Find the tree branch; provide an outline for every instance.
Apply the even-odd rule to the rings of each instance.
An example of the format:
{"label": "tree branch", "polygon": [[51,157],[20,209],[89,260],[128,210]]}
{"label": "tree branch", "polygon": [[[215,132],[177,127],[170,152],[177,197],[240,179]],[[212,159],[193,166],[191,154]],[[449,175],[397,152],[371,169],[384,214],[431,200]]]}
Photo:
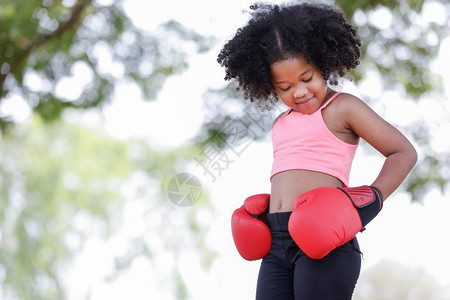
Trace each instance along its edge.
{"label": "tree branch", "polygon": [[73,10],[69,19],[69,20],[64,23],[60,24],[57,30],[50,34],[46,34],[38,36],[34,39],[30,46],[23,51],[10,65],[10,69],[8,73],[4,74],[0,74],[0,92],[3,88],[4,82],[8,74],[16,72],[35,49],[56,38],[62,35],[76,24],[80,19],[81,15],[83,11],[87,6],[91,4],[92,0],[82,0]]}

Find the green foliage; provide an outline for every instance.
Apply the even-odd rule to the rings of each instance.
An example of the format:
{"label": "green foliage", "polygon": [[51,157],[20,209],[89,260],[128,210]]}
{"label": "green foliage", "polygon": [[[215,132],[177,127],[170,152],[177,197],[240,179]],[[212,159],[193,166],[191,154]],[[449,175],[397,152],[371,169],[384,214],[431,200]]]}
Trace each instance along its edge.
{"label": "green foliage", "polygon": [[[364,77],[368,70],[378,70],[382,76],[385,89],[402,89],[413,99],[417,100],[428,91],[441,89],[440,80],[436,80],[437,76],[431,72],[429,67],[432,61],[436,57],[441,40],[449,34],[447,24],[439,24],[435,22],[424,22],[420,16],[427,1],[420,0],[398,1],[382,1],[364,0],[354,1],[336,0],[336,4],[343,9],[347,16],[351,16],[363,40],[362,56],[361,65],[353,74],[357,82]],[[392,17],[392,22],[389,16],[377,16],[373,13],[383,10],[389,12]],[[449,12],[450,8],[448,1],[437,1]],[[382,28],[376,27],[380,22],[390,25]],[[371,18],[376,19],[376,24],[371,22]]]}
{"label": "green foliage", "polygon": [[17,127],[2,139],[0,177],[0,189],[1,193],[0,206],[1,249],[0,264],[4,275],[2,279],[3,292],[14,294],[21,299],[64,299],[64,289],[60,281],[65,261],[81,248],[84,240],[90,233],[89,226],[78,230],[80,221],[85,217],[86,222],[99,224],[106,237],[112,229],[112,223],[123,204],[123,200],[119,193],[119,183],[126,178],[135,167],[137,162],[126,156],[127,146],[104,136],[103,137],[79,127],[62,124],[47,127],[37,116],[31,126]]}
{"label": "green foliage", "polygon": [[[187,45],[199,52],[208,50],[212,42],[211,38],[203,37],[174,21],[162,25],[154,32],[150,33],[137,28],[124,12],[120,0],[115,1],[109,6],[101,6],[90,0],[80,0],[69,6],[67,1],[53,1],[31,0],[29,1],[0,1],[0,102],[12,92],[21,94],[35,111],[46,120],[56,120],[66,108],[84,108],[96,107],[109,100],[117,83],[122,80],[130,80],[136,83],[142,90],[146,99],[154,99],[168,76],[178,73],[187,67],[186,58],[189,52]],[[67,91],[58,93],[58,85],[64,80],[73,77],[93,77],[75,92],[75,97],[68,96]],[[4,128],[10,121],[0,116],[0,127]],[[76,74],[76,65],[84,67],[83,74]],[[177,40],[177,45],[171,42]]]}
{"label": "green foliage", "polygon": [[[137,141],[119,142],[95,130],[89,130],[79,126],[60,122],[46,123],[36,115],[30,125],[18,125],[2,136],[2,146],[0,150],[0,267],[1,295],[7,299],[65,299],[67,288],[65,280],[65,272],[71,262],[83,248],[86,240],[95,237],[107,242],[125,224],[122,214],[128,203],[139,201],[144,209],[141,215],[133,215],[134,219],[142,218],[142,232],[147,233],[140,236],[125,236],[127,248],[114,258],[115,269],[107,280],[114,281],[139,256],[152,261],[155,250],[162,247],[173,254],[175,259],[185,249],[194,248],[200,253],[205,267],[209,265],[214,255],[204,243],[206,231],[198,222],[197,215],[198,210],[212,211],[204,193],[202,199],[193,207],[179,211],[167,198],[166,183],[176,172],[176,166],[197,150],[186,147],[162,154],[152,151],[145,143]],[[171,277],[162,279],[175,282],[181,278],[175,265]],[[132,186],[133,194],[127,196],[122,190],[128,186]],[[185,294],[182,282],[178,282],[179,292]],[[161,234],[156,245],[153,237],[154,233]],[[164,222],[154,222],[155,216]]]}
{"label": "green foliage", "polygon": [[445,189],[450,179],[450,174],[449,170],[450,162],[450,152],[443,153],[439,153],[432,148],[428,138],[431,134],[426,126],[423,124],[415,128],[414,139],[424,153],[419,166],[413,169],[411,173],[408,177],[408,183],[405,190],[412,196],[413,201],[421,201],[431,187],[437,188],[444,194]]}
{"label": "green foliage", "polygon": [[[141,141],[118,142],[96,131],[61,122],[59,117],[68,109],[87,109],[100,106],[110,100],[116,85],[122,81],[131,81],[138,85],[147,99],[155,99],[166,78],[187,69],[188,54],[209,51],[214,38],[201,36],[174,20],[162,25],[154,32],[146,32],[136,27],[124,12],[121,1],[117,0],[107,6],[102,6],[91,0],[64,1],[58,0],[28,0],[0,1],[0,102],[14,94],[19,95],[29,103],[35,114],[31,125],[17,125],[0,115],[0,268],[1,296],[10,299],[65,299],[64,270],[83,248],[85,240],[94,235],[106,241],[126,222],[121,214],[129,202],[139,201],[145,211],[138,217],[147,221],[142,236],[125,238],[126,249],[114,258],[115,268],[106,280],[113,282],[139,257],[145,257],[154,265],[162,248],[175,262],[170,278],[162,276],[161,283],[169,282],[179,299],[188,298],[188,292],[177,264],[178,255],[191,246],[196,249],[205,268],[211,265],[216,254],[208,248],[205,240],[206,230],[199,220],[199,213],[214,213],[205,193],[198,204],[188,208],[175,207],[167,198],[166,187],[173,176],[181,171],[188,162],[208,144],[225,147],[235,132],[226,131],[230,124],[242,124],[239,136],[259,140],[267,137],[272,121],[279,112],[276,108],[257,117],[238,94],[233,83],[220,90],[208,91],[208,116],[194,146],[188,145],[163,153],[156,153]],[[377,71],[382,75],[384,88],[400,90],[416,101],[431,91],[440,91],[440,81],[428,66],[436,55],[441,40],[448,35],[448,28],[435,22],[418,22],[421,9],[431,0],[379,1],[369,0],[347,1],[336,2],[358,27],[364,42],[361,67],[353,75],[357,84],[368,71]],[[444,155],[433,152],[429,144],[430,134],[425,127],[412,128],[414,138],[425,154],[423,160],[410,176],[406,189],[416,201],[432,184],[444,188],[450,179],[447,166],[450,161],[450,153]],[[370,19],[374,12],[387,9],[393,19],[388,28],[379,28]],[[87,79],[72,93],[58,91],[64,80]],[[134,194],[126,196],[120,190],[129,183],[133,188]],[[449,1],[438,0],[449,16]]]}

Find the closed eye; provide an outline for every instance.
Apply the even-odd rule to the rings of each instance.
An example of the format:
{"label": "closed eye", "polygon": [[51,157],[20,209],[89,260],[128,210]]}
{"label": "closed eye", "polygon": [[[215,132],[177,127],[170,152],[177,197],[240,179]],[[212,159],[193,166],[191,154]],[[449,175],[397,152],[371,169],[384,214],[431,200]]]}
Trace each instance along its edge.
{"label": "closed eye", "polygon": [[305,80],[302,81],[306,83],[312,81],[313,77],[313,73],[311,76],[311,77]]}
{"label": "closed eye", "polygon": [[[307,83],[313,80],[313,75],[315,74],[312,74],[309,78],[302,81],[302,82]],[[290,86],[286,88],[279,88],[280,91],[285,92],[289,91],[291,87]]]}

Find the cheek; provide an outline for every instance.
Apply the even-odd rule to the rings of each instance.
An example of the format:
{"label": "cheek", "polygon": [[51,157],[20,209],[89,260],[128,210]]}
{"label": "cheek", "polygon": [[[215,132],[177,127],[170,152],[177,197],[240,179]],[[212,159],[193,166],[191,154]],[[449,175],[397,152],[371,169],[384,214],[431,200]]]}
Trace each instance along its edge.
{"label": "cheek", "polygon": [[325,96],[327,91],[327,85],[326,81],[321,81],[323,80],[315,82],[313,85],[310,86],[310,91],[313,92],[317,96],[321,97],[323,93],[323,96]]}
{"label": "cheek", "polygon": [[319,81],[318,79],[318,86],[319,84],[322,88],[326,88],[327,86],[327,82],[322,76]]}
{"label": "cheek", "polygon": [[283,93],[282,95],[278,94],[278,97],[281,101],[283,103],[287,106],[292,106],[293,101],[290,93]]}

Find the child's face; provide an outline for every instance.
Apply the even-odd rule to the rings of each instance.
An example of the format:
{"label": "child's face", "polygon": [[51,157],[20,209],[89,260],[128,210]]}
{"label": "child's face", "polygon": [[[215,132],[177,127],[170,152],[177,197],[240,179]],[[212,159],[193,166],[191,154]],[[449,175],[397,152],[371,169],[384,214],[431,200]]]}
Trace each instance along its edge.
{"label": "child's face", "polygon": [[327,90],[327,83],[318,67],[314,64],[308,64],[306,60],[302,57],[298,57],[281,61],[271,65],[271,69],[272,83],[278,95],[284,104],[304,114],[311,114],[318,110],[326,100]]}

